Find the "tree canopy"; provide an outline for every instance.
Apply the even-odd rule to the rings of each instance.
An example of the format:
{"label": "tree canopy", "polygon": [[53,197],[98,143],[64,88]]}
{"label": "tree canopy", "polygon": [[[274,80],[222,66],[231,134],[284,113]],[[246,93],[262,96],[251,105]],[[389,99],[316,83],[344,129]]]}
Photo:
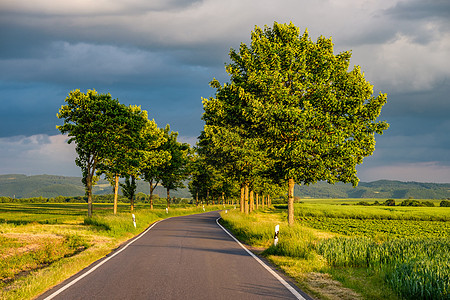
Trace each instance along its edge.
{"label": "tree canopy", "polygon": [[[239,51],[232,49],[230,53],[231,63],[226,65],[226,70],[230,77],[231,83],[222,85],[216,79],[210,84],[217,89],[216,96],[207,102],[204,118],[207,126],[214,126],[240,128],[242,138],[261,143],[258,150],[263,149],[272,179],[289,182],[289,223],[293,224],[293,182],[308,184],[323,180],[332,183],[339,181],[349,182],[357,186],[356,166],[362,163],[364,157],[371,155],[375,148],[375,133],[382,134],[388,127],[388,123],[376,121],[387,98],[385,94],[373,95],[373,87],[365,79],[360,67],[356,66],[349,71],[351,53],[347,51],[335,55],[331,38],[319,37],[315,43],[310,38],[306,30],[301,36],[299,28],[291,24],[279,24],[275,22],[272,28],[266,26],[263,30],[258,27],[251,33],[251,45],[241,44]],[[207,114],[213,112],[212,116]]]}
{"label": "tree canopy", "polygon": [[[115,178],[115,185],[117,186],[119,176],[129,178],[127,187],[132,188],[135,180],[139,176],[141,169],[164,162],[167,156],[165,152],[161,152],[157,149],[165,140],[163,133],[156,125],[154,121],[150,121],[146,111],[137,106],[125,106],[116,99],[112,99],[110,94],[99,94],[94,90],[88,90],[86,94],[76,90],[69,93],[66,99],[66,105],[62,106],[57,115],[59,119],[64,119],[64,124],[57,127],[63,134],[67,133],[69,137],[68,143],[75,142],[77,154],[76,163],[82,170],[83,180],[88,198],[88,216],[92,216],[92,187],[96,180],[96,171],[100,174],[106,174],[110,179]],[[129,188],[126,192],[128,196],[135,194]]]}

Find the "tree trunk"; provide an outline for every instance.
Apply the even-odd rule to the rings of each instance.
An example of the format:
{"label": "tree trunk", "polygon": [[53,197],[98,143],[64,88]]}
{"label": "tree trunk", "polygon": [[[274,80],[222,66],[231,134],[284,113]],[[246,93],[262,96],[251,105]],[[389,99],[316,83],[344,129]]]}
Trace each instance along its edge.
{"label": "tree trunk", "polygon": [[288,225],[290,226],[294,225],[294,187],[295,183],[293,178],[290,178],[288,182],[289,189],[288,194]]}
{"label": "tree trunk", "polygon": [[262,195],[261,203],[262,205],[263,210],[265,207],[265,200],[266,196]]}
{"label": "tree trunk", "polygon": [[88,204],[88,217],[92,217],[92,212],[93,208],[92,201],[92,178],[89,176],[87,179],[86,186],[87,190]]}
{"label": "tree trunk", "polygon": [[255,196],[256,196],[256,208],[254,209],[258,210],[259,208],[259,195],[257,192]]}
{"label": "tree trunk", "polygon": [[244,211],[247,216],[249,213],[249,188],[248,183],[245,183],[244,200]]}
{"label": "tree trunk", "polygon": [[150,200],[149,198],[150,206],[151,210],[153,210],[153,193],[154,189],[153,184],[153,180],[151,180],[149,181],[150,191],[150,196],[149,194]]}
{"label": "tree trunk", "polygon": [[114,195],[114,209],[113,207],[114,214],[117,214],[118,198],[119,179],[119,175],[117,174],[115,174],[115,178]]}
{"label": "tree trunk", "polygon": [[[134,206],[135,190],[131,195],[130,204],[130,209],[132,213],[134,210]],[[131,176],[131,185],[134,186],[135,186],[135,177],[133,176]]]}
{"label": "tree trunk", "polygon": [[243,213],[244,213],[244,203],[245,191],[244,184],[242,184],[241,187],[240,204],[240,212]]}
{"label": "tree trunk", "polygon": [[252,212],[254,211],[254,192],[252,189],[249,194],[249,211]]}
{"label": "tree trunk", "polygon": [[169,188],[165,189],[167,190],[167,208],[170,208],[170,192]]}
{"label": "tree trunk", "polygon": [[225,207],[225,194],[226,193],[222,192],[222,203]]}
{"label": "tree trunk", "polygon": [[197,189],[196,196],[196,206],[200,205],[199,204],[198,191]]}

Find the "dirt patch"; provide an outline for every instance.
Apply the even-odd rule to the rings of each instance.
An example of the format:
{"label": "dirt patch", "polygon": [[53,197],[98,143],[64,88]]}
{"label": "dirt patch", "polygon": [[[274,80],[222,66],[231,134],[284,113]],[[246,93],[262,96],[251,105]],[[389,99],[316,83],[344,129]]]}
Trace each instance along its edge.
{"label": "dirt patch", "polygon": [[23,254],[27,252],[36,250],[43,246],[41,245],[49,240],[59,240],[64,238],[58,235],[52,234],[34,234],[12,233],[7,234],[2,234],[2,236],[9,238],[13,238],[17,240],[18,243],[22,244],[22,246],[16,248],[4,249],[4,254],[3,252],[0,256],[3,260],[4,259],[10,256]]}
{"label": "dirt patch", "polygon": [[251,251],[253,253],[257,255],[261,254],[261,253],[268,248],[264,247],[257,247],[253,246],[245,245],[247,249]]}
{"label": "dirt patch", "polygon": [[329,274],[327,274],[312,272],[307,275],[305,282],[311,289],[319,294],[324,296],[328,299],[335,300],[346,300],[363,299],[361,296],[352,290],[344,287],[339,281],[333,280]]}

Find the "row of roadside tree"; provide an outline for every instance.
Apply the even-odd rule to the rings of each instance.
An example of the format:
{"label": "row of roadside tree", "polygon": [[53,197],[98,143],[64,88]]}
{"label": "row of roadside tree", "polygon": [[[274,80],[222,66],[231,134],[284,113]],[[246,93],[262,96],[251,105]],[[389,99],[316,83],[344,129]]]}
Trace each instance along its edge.
{"label": "row of roadside tree", "polygon": [[82,172],[82,181],[85,186],[88,205],[88,216],[92,217],[92,188],[99,176],[104,175],[114,187],[114,213],[117,213],[117,206],[119,178],[125,178],[124,182],[120,183],[123,194],[131,200],[131,210],[133,210],[137,179],[141,178],[149,182],[150,196],[150,205],[153,209],[152,194],[158,183],[167,188],[168,202],[170,198],[168,190],[180,187],[188,172],[187,166],[191,154],[191,150],[188,144],[177,142],[178,132],[171,132],[169,124],[163,129],[158,128],[154,120],[149,120],[147,111],[143,110],[138,106],[127,106],[112,98],[110,94],[99,94],[94,90],[88,90],[86,94],[76,90],[70,92],[58,114],[58,118],[64,119],[64,124],[57,127],[60,132],[69,136],[68,143],[75,142],[77,151],[76,165],[80,167]]}
{"label": "row of roadside tree", "polygon": [[238,51],[230,49],[230,63],[225,66],[231,82],[223,84],[214,79],[209,85],[216,90],[214,97],[203,99],[205,125],[195,149],[190,149],[189,145],[177,142],[177,133],[171,132],[168,124],[165,129],[159,129],[153,120],[148,120],[147,112],[136,106],[125,106],[107,95],[89,91],[85,94],[77,90],[70,93],[57,115],[64,120],[64,124],[58,127],[61,133],[70,135],[69,143],[75,142],[78,155],[75,163],[81,167],[89,205],[88,216],[92,216],[92,185],[98,175],[104,174],[115,187],[116,196],[120,177],[125,178],[122,188],[124,194],[132,200],[137,178],[142,178],[150,183],[150,198],[158,182],[168,190],[180,187],[183,180],[190,176],[189,189],[194,199],[199,200],[240,198],[240,208],[243,213],[249,213],[259,204],[268,204],[271,195],[279,194],[288,187],[288,221],[291,226],[294,222],[294,184],[311,184],[318,181],[359,183],[355,166],[362,163],[364,157],[371,155],[375,148],[375,133],[380,134],[389,127],[385,121],[376,121],[387,98],[385,93],[373,97],[373,88],[357,65],[349,72],[351,53],[347,51],[334,55],[331,38],[320,37],[313,43],[306,30],[302,35],[294,24],[279,24],[275,22],[273,27],[255,28],[251,35],[250,47],[242,43]]}

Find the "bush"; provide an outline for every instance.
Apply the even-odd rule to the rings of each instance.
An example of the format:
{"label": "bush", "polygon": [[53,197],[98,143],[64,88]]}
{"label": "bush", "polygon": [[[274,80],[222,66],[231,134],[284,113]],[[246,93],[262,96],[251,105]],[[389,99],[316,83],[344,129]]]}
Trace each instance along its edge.
{"label": "bush", "polygon": [[435,206],[433,202],[429,201],[426,201],[422,202],[422,205],[428,207],[434,207]]}
{"label": "bush", "polygon": [[415,200],[407,199],[409,200],[405,200],[400,203],[400,206],[415,206],[413,207],[425,206],[422,203],[416,200]]}
{"label": "bush", "polygon": [[387,199],[383,204],[383,205],[388,206],[395,206],[396,204],[395,205],[395,200],[393,199]]}
{"label": "bush", "polygon": [[444,200],[440,202],[440,207],[450,207],[450,201],[448,200]]}

